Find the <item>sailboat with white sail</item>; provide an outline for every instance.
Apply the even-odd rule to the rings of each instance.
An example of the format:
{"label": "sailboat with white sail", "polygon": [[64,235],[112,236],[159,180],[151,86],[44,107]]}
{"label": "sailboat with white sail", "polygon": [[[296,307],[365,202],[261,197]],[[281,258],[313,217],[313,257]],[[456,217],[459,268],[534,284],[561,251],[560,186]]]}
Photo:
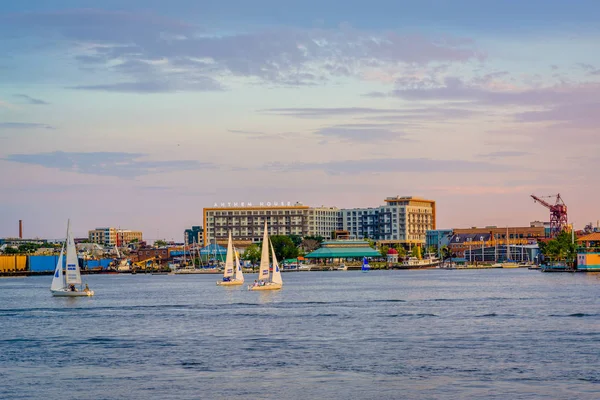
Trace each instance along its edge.
{"label": "sailboat with white sail", "polygon": [[[249,285],[248,290],[260,291],[263,290],[277,290],[281,289],[283,284],[282,279],[281,272],[273,246],[268,235],[267,223],[265,221],[265,225],[263,237],[261,257],[259,272],[259,280],[254,283],[254,285]],[[269,246],[271,250],[272,262],[272,272],[269,271],[270,267],[269,250]]]}
{"label": "sailboat with white sail", "polygon": [[[66,242],[62,249],[55,269],[51,286],[51,292],[54,297],[70,297],[93,296],[95,292],[88,288],[87,283],[83,289],[82,284],[81,273],[78,260],[76,248],[70,226],[70,219],[67,226],[67,235]],[[67,271],[63,271],[63,258],[66,257],[66,270]],[[66,247],[66,256],[65,255],[65,245]]]}
{"label": "sailboat with white sail", "polygon": [[241,265],[239,261],[238,255],[236,250],[234,249],[232,241],[232,235],[230,230],[229,234],[228,243],[225,266],[223,276],[223,280],[217,282],[217,285],[224,286],[231,286],[242,285],[244,282],[244,278]]}

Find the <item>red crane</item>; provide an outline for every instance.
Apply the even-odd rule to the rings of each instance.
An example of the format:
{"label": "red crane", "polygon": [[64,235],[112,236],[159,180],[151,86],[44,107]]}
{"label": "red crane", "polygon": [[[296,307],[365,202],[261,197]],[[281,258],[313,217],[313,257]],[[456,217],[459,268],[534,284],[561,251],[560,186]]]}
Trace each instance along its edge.
{"label": "red crane", "polygon": [[556,198],[554,206],[541,198],[534,195],[531,195],[535,202],[538,202],[550,210],[550,237],[554,238],[561,232],[568,229],[567,207],[559,194],[551,196],[545,196],[545,198]]}

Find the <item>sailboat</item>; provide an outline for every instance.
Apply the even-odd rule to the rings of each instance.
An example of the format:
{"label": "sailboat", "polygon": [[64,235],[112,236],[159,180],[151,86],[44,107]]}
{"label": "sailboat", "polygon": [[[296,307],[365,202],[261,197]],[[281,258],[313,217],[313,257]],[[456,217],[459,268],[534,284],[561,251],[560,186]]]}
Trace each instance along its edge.
{"label": "sailboat", "polygon": [[244,282],[244,278],[241,265],[239,261],[238,255],[233,247],[231,230],[229,234],[228,244],[226,258],[225,266],[223,276],[223,280],[217,282],[217,285],[224,286],[229,286],[242,285]]}
{"label": "sailboat", "polygon": [[511,247],[509,239],[509,233],[508,228],[507,226],[506,233],[506,259],[502,264],[501,262],[502,268],[519,268],[519,264],[518,264],[512,260],[512,254]]}
{"label": "sailboat", "polygon": [[363,263],[361,269],[362,272],[366,272],[370,270],[370,266],[366,257],[363,258]]}
{"label": "sailboat", "polygon": [[[55,269],[51,286],[51,292],[54,297],[69,297],[94,296],[94,291],[89,290],[86,283],[85,289],[82,288],[82,283],[76,248],[70,228],[70,221],[68,221],[66,242],[62,249]],[[63,271],[63,261],[65,250],[66,245],[66,271]]]}
{"label": "sailboat", "polygon": [[[269,239],[268,234],[267,223],[265,222],[260,265],[259,274],[259,281],[254,284],[248,286],[248,290],[277,290],[281,289],[283,284],[282,279],[281,272],[275,253],[273,246]],[[272,273],[270,273],[269,250],[270,245],[272,260]]]}

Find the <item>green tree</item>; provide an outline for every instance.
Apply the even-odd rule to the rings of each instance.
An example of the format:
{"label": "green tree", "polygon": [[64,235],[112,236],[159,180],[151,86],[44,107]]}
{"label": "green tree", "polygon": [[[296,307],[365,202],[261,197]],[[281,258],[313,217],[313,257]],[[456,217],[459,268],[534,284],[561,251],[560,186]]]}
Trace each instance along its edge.
{"label": "green tree", "polygon": [[567,232],[562,232],[555,238],[546,242],[539,242],[539,248],[545,259],[552,261],[558,261],[570,263],[576,259],[576,247],[574,243],[572,243],[572,236]]}
{"label": "green tree", "polygon": [[154,246],[157,247],[163,247],[167,246],[168,243],[164,240],[157,240],[154,242]]}
{"label": "green tree", "polygon": [[401,246],[395,250],[399,251],[398,252],[398,257],[400,258],[404,258],[406,255],[406,251],[404,247]]}
{"label": "green tree", "polygon": [[19,250],[14,248],[10,246],[7,246],[4,251],[5,254],[18,254],[19,252]]}
{"label": "green tree", "polygon": [[368,242],[370,247],[374,249],[375,249],[376,245],[375,241],[373,241],[373,240],[366,237],[363,239]]}
{"label": "green tree", "polygon": [[41,245],[33,243],[24,243],[18,246],[18,252],[23,253],[30,253],[34,252],[41,247]]}
{"label": "green tree", "polygon": [[252,264],[256,264],[261,257],[261,248],[259,245],[255,244],[251,244],[244,252],[242,255],[242,259],[250,261]]}
{"label": "green tree", "polygon": [[411,250],[411,257],[420,258],[421,253],[419,247],[417,246],[413,246]]}
{"label": "green tree", "polygon": [[282,235],[274,235],[269,238],[272,244],[278,261],[281,261],[285,259],[296,258],[298,255],[298,249],[290,237]]}
{"label": "green tree", "polygon": [[390,248],[391,247],[387,246],[383,245],[379,250],[382,256],[382,257],[386,257],[388,252]]}
{"label": "green tree", "polygon": [[296,247],[300,246],[300,245],[302,242],[303,238],[299,235],[289,235],[289,237],[292,241]]}

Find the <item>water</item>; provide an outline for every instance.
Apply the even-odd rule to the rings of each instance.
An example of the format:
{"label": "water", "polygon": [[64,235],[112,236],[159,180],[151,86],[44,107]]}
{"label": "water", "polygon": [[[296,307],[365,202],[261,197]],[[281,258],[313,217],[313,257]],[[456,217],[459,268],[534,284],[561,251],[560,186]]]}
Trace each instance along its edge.
{"label": "water", "polygon": [[214,285],[218,275],[157,276],[147,275],[110,275],[85,277],[98,296],[91,298],[52,298],[49,292],[51,277],[0,278],[0,399],[67,399],[79,397],[94,399],[400,399],[599,399],[600,391],[600,274],[548,274],[522,269],[505,270],[451,270],[284,273],[284,290],[273,292],[248,292],[245,287],[225,288]]}

